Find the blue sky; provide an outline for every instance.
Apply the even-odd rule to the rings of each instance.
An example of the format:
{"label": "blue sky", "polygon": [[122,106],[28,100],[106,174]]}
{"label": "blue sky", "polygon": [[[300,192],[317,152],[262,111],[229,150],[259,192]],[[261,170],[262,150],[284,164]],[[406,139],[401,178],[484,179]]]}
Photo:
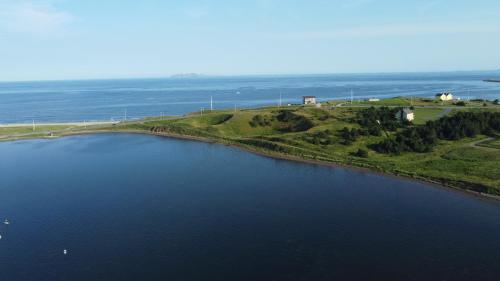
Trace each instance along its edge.
{"label": "blue sky", "polygon": [[235,1],[186,0],[180,1],[138,0],[0,0],[0,80],[86,79],[91,78],[159,77],[179,73],[198,73],[213,75],[336,73],[477,70],[500,69],[500,0],[421,0],[417,1],[375,0],[257,0]]}

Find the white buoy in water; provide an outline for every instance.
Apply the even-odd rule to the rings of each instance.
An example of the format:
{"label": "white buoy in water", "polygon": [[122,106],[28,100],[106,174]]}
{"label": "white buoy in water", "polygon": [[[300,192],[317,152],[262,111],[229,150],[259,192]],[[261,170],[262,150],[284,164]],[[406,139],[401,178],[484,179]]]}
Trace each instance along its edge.
{"label": "white buoy in water", "polygon": [[63,252],[64,255],[67,255],[68,252],[67,249],[64,249]]}

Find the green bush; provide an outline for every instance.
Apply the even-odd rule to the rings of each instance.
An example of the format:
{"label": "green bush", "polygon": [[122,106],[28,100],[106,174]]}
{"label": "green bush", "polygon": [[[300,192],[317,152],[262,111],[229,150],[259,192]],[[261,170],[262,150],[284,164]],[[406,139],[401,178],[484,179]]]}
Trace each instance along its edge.
{"label": "green bush", "polygon": [[314,126],[313,122],[307,118],[301,115],[298,115],[289,110],[280,110],[276,118],[279,122],[285,123],[279,130],[283,132],[299,132],[308,130]]}
{"label": "green bush", "polygon": [[260,115],[255,115],[249,123],[252,127],[262,126],[262,127],[266,126],[270,126],[272,123],[272,118],[268,118],[264,116]]}
{"label": "green bush", "polygon": [[367,158],[368,156],[368,151],[367,151],[363,149],[358,149],[355,153],[354,151],[354,156],[362,158]]}

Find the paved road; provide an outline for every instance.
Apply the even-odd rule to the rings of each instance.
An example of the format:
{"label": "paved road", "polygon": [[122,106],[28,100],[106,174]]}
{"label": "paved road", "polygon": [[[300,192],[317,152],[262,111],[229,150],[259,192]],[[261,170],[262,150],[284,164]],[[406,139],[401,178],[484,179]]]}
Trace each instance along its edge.
{"label": "paved road", "polygon": [[452,111],[452,108],[445,108],[445,110],[437,116],[437,120],[438,119],[447,115]]}
{"label": "paved road", "polygon": [[[454,109],[460,110],[471,109],[489,109],[493,108],[500,109],[500,107],[496,106],[497,107],[486,107],[480,106],[470,107],[450,106],[435,106],[429,105],[431,106],[412,106],[415,108],[429,108],[446,109],[450,111]],[[377,107],[387,107],[391,108],[404,107],[408,107],[410,106],[396,105],[366,105],[344,104],[340,104],[336,106],[338,107],[345,108],[350,108],[348,107],[354,108],[358,108]]]}
{"label": "paved road", "polygon": [[[120,123],[117,121],[97,121],[95,122],[72,122],[50,123],[35,123],[36,126],[83,126],[102,125],[108,125]],[[31,123],[14,123],[12,124],[0,124],[0,128],[17,127],[31,127],[34,125]]]}

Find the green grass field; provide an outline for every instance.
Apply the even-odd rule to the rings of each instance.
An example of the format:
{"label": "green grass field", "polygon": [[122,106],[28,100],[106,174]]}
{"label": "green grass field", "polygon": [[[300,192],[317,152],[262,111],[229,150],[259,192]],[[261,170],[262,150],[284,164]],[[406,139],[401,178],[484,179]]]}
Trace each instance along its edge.
{"label": "green grass field", "polygon": [[[359,107],[324,107],[320,109],[313,107],[294,106],[281,108],[274,107],[253,109],[206,112],[202,115],[195,113],[183,117],[153,118],[111,125],[90,127],[84,130],[80,127],[39,127],[36,132],[29,132],[30,127],[16,128],[0,128],[0,139],[6,140],[23,138],[46,137],[49,131],[54,132],[55,136],[59,136],[85,132],[107,131],[116,132],[140,132],[201,138],[226,144],[231,144],[270,155],[301,158],[345,165],[369,168],[373,170],[416,178],[430,180],[456,187],[500,195],[500,148],[500,140],[483,143],[488,149],[474,147],[470,144],[486,137],[483,136],[451,142],[442,140],[430,153],[403,153],[399,155],[380,154],[370,149],[371,144],[377,143],[386,138],[385,133],[381,136],[361,136],[354,142],[346,145],[338,132],[344,128],[360,128],[353,119],[358,111],[364,109]],[[437,119],[447,114],[454,114],[454,110],[437,107],[416,107],[415,112],[415,124],[423,124],[428,121]],[[368,157],[358,157],[354,154],[359,148],[368,151]],[[292,110],[293,114],[286,116],[279,115],[282,109]],[[488,107],[464,110],[498,110],[500,107]],[[387,102],[397,104],[405,101],[398,98]],[[257,126],[253,120],[260,120]]]}
{"label": "green grass field", "polygon": [[424,124],[428,121],[435,120],[445,115],[446,115],[447,111],[446,109],[436,108],[415,108],[414,110],[415,118],[414,123],[420,125],[420,124]]}

